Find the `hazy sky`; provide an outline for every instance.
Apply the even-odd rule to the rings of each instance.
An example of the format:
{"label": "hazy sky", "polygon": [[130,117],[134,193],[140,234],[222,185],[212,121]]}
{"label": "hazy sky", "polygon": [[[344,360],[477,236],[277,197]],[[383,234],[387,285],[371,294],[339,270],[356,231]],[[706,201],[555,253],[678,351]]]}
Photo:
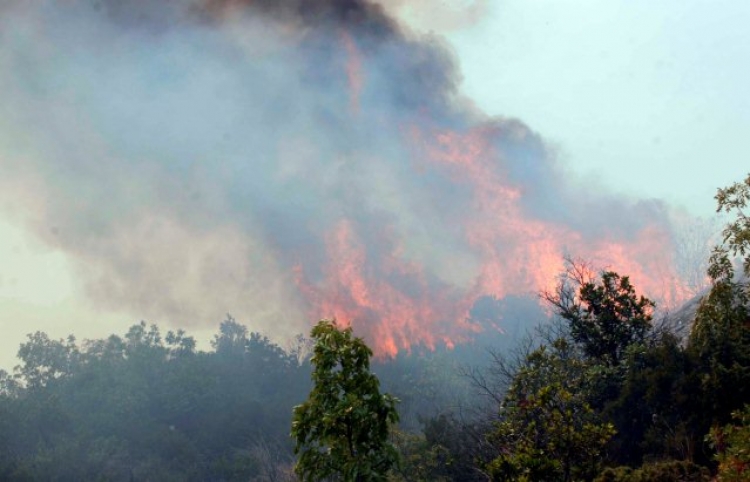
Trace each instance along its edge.
{"label": "hazy sky", "polygon": [[[714,189],[742,179],[750,170],[750,103],[747,90],[750,80],[750,3],[735,0],[693,1],[501,0],[481,2],[388,1],[388,5],[418,31],[440,34],[454,52],[463,75],[462,92],[487,114],[517,117],[557,148],[563,167],[601,189],[609,189],[637,197],[664,199],[699,216],[712,216]],[[65,254],[52,250],[23,229],[22,213],[0,217],[0,367],[11,368],[16,351],[25,334],[40,329],[57,338],[75,332],[80,339],[120,332],[139,319],[138,314],[103,311],[88,301]]]}
{"label": "hazy sky", "polygon": [[475,26],[448,34],[461,62],[464,79],[463,89],[485,112],[517,116],[558,146],[568,167],[596,182],[624,192],[665,199],[705,217],[713,213],[715,188],[740,180],[750,171],[750,97],[747,87],[750,83],[750,3],[736,0],[701,1],[593,0],[511,0],[488,2],[486,14]]}

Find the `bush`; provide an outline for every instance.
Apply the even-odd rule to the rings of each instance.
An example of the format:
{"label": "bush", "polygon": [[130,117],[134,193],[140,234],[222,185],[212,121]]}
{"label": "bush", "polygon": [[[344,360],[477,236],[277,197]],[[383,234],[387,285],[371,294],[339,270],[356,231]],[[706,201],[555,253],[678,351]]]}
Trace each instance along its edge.
{"label": "bush", "polygon": [[636,470],[629,467],[618,467],[605,469],[593,482],[707,482],[711,480],[710,473],[708,469],[688,461],[669,460],[654,463],[646,464]]}

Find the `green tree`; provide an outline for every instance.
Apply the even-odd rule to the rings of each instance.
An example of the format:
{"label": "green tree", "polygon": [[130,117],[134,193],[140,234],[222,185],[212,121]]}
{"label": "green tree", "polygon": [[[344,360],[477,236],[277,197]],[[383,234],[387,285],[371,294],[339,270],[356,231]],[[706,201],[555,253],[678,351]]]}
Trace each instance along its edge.
{"label": "green tree", "polygon": [[447,473],[452,461],[450,452],[447,448],[437,444],[433,445],[424,436],[394,429],[393,439],[401,458],[401,465],[389,475],[388,482],[448,482],[454,480]]}
{"label": "green tree", "polygon": [[732,413],[735,424],[729,424],[722,428],[716,427],[712,429],[709,438],[712,444],[717,451],[716,459],[719,463],[717,480],[723,482],[738,482],[750,480],[750,405],[746,405],[743,410]]}
{"label": "green tree", "polygon": [[[559,316],[558,323],[540,331],[542,346],[528,354],[517,366],[502,404],[501,421],[493,435],[501,453],[487,468],[495,480],[591,480],[603,461],[639,464],[646,453],[659,457],[674,452],[689,457],[692,445],[685,443],[680,417],[685,404],[677,392],[685,385],[684,374],[690,368],[678,341],[667,333],[656,332],[652,325],[654,302],[637,293],[627,277],[608,270],[597,276],[585,263],[569,260],[568,268],[555,292],[542,294]],[[674,440],[669,451],[662,447],[666,436]],[[656,437],[663,443],[657,447],[645,443]],[[680,400],[679,410],[672,406]]]}
{"label": "green tree", "polygon": [[707,468],[688,461],[680,460],[666,460],[645,464],[636,470],[626,466],[605,469],[593,482],[707,482],[711,481],[710,473]]}
{"label": "green tree", "polygon": [[557,338],[549,346],[544,345],[531,353],[511,384],[500,411],[500,420],[490,438],[498,447],[500,454],[485,467],[493,481],[554,481],[589,480],[599,472],[604,447],[615,431],[611,424],[602,422],[586,400],[588,365],[578,352],[577,347],[564,338]]}
{"label": "green tree", "polygon": [[698,308],[689,341],[689,349],[696,357],[700,366],[702,389],[707,410],[712,416],[712,423],[724,424],[729,421],[731,413],[750,401],[750,293],[747,280],[736,276],[733,261],[736,257],[741,257],[745,277],[750,276],[750,219],[745,213],[750,197],[750,176],[742,183],[736,183],[726,189],[719,189],[716,197],[718,210],[733,213],[737,216],[723,231],[723,244],[715,248],[710,260],[708,273],[712,280],[712,288]]}
{"label": "green tree", "polygon": [[557,290],[552,293],[544,293],[543,297],[555,307],[558,315],[568,323],[573,340],[582,347],[585,355],[597,363],[609,366],[619,365],[628,346],[637,342],[643,342],[652,325],[654,303],[645,297],[637,295],[628,277],[609,271],[602,272],[599,283],[584,263],[569,262],[569,268]]}
{"label": "green tree", "polygon": [[396,407],[397,400],[387,394],[380,394],[378,378],[370,371],[370,359],[372,352],[361,338],[354,337],[351,328],[340,329],[333,320],[321,320],[310,332],[315,345],[311,362],[313,366],[312,379],[314,385],[307,401],[293,409],[292,435],[296,442],[295,452],[300,456],[294,470],[303,481],[337,480],[350,481],[385,481],[389,470],[398,464],[398,455],[395,448],[389,441],[389,427],[398,421]]}
{"label": "green tree", "polygon": [[65,340],[51,340],[47,334],[38,331],[33,334],[27,335],[28,341],[20,346],[18,356],[22,362],[18,369],[18,374],[29,388],[36,389],[42,388],[58,379],[66,377],[75,372],[80,360],[80,353],[75,338],[71,335]]}
{"label": "green tree", "polygon": [[[727,225],[723,232],[723,246],[716,248],[709,273],[713,279],[724,279],[721,274],[733,274],[731,266],[727,261],[728,254],[743,256],[743,268],[746,276],[750,276],[750,218],[745,212],[750,201],[750,175],[742,182],[735,183],[727,188],[719,189],[715,197],[717,204],[717,212],[735,213],[736,219]],[[730,270],[726,269],[729,264]],[[715,269],[721,267],[719,271]]]}
{"label": "green tree", "polygon": [[241,325],[223,327],[221,336],[238,333],[236,347],[208,352],[196,351],[195,341],[180,330],[162,335],[157,326],[142,323],[132,326],[125,335],[76,343],[74,338],[55,340],[42,333],[31,334],[19,351],[21,360],[13,375],[0,371],[0,480],[261,480],[279,480],[293,464],[292,443],[288,436],[291,408],[308,394],[309,367],[258,333],[250,333]]}
{"label": "green tree", "polygon": [[696,365],[683,347],[681,339],[668,332],[661,332],[650,338],[646,344],[634,344],[629,347],[622,362],[623,366],[622,374],[618,379],[618,395],[603,407],[602,414],[605,419],[612,421],[619,430],[608,446],[610,457],[614,463],[636,466],[647,460],[674,458],[681,460],[693,460],[703,435],[694,422],[702,416],[700,404],[696,396],[699,384],[694,374]]}
{"label": "green tree", "polygon": [[689,350],[697,359],[706,411],[712,415],[712,422],[722,424],[728,422],[732,411],[740,408],[745,403],[750,402],[750,310],[748,310],[748,298],[743,287],[732,281],[715,281],[711,290],[699,307],[689,341]]}

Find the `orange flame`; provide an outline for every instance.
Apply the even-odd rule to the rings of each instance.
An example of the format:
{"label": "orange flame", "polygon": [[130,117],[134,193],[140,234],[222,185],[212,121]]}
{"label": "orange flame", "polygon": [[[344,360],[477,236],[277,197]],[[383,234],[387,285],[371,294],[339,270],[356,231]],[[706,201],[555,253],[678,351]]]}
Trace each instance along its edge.
{"label": "orange flame", "polygon": [[[417,344],[433,349],[439,345],[451,347],[481,329],[468,320],[469,311],[479,297],[487,295],[502,298],[511,295],[535,294],[542,290],[553,290],[563,269],[565,255],[581,256],[606,269],[611,269],[630,276],[637,289],[659,300],[662,306],[672,307],[687,297],[688,292],[674,270],[670,254],[671,242],[668,230],[643,222],[638,231],[626,236],[606,233],[591,237],[561,221],[534,218],[523,204],[534,188],[511,180],[510,166],[519,161],[506,153],[497,141],[499,137],[522,145],[534,135],[519,122],[487,122],[465,130],[431,126],[429,119],[419,119],[419,125],[406,123],[401,130],[412,153],[412,166],[417,174],[436,173],[470,194],[466,215],[453,220],[464,258],[476,261],[476,266],[467,267],[469,282],[461,282],[436,276],[427,262],[408,255],[403,245],[404,236],[395,225],[380,225],[379,239],[372,241],[372,229],[353,217],[341,216],[324,240],[324,259],[318,268],[301,263],[293,267],[296,284],[309,309],[309,318],[334,317],[343,323],[354,323],[381,356],[392,356]],[[340,49],[345,55],[343,67],[348,86],[349,106],[352,114],[359,116],[365,84],[364,63],[368,60],[351,32],[343,28],[339,31]]]}
{"label": "orange flame", "polygon": [[[449,175],[452,181],[469,187],[472,194],[471,212],[463,218],[460,232],[479,264],[470,286],[463,287],[431,279],[422,265],[406,257],[395,232],[382,233],[374,248],[368,244],[363,227],[344,217],[326,239],[327,259],[322,277],[311,280],[300,266],[297,270],[297,284],[310,303],[311,317],[332,316],[346,323],[353,323],[363,330],[379,356],[393,356],[400,350],[409,350],[416,342],[433,349],[439,344],[451,347],[481,329],[467,320],[469,309],[478,298],[485,295],[502,297],[554,289],[564,266],[564,256],[570,252],[586,256],[599,266],[629,275],[637,288],[671,307],[687,297],[687,292],[672,268],[669,253],[671,245],[668,232],[658,226],[646,225],[629,241],[606,237],[599,239],[587,239],[579,232],[561,223],[530,218],[522,209],[523,189],[508,182],[501,161],[502,157],[490,141],[496,125],[472,130],[464,134],[447,131],[425,132],[417,128],[410,129],[411,142],[416,146],[415,167],[421,172],[436,170]],[[523,137],[524,131],[511,133]]]}
{"label": "orange flame", "polygon": [[367,260],[368,255],[366,247],[351,221],[343,219],[327,240],[328,260],[322,282],[313,284],[305,278],[303,270],[297,269],[297,283],[311,301],[313,314],[326,316],[365,327],[377,353],[381,355],[395,356],[400,349],[408,350],[416,340],[433,350],[439,342],[449,346],[453,345],[452,336],[461,339],[461,330],[475,331],[475,327],[460,319],[460,315],[468,310],[456,293],[446,287],[435,289],[428,281],[419,266],[398,256],[398,249],[394,248],[373,263]]}
{"label": "orange flame", "polygon": [[[442,130],[431,134],[413,128],[410,136],[422,149],[420,170],[435,169],[449,174],[454,182],[470,186],[473,194],[472,214],[466,216],[461,227],[466,243],[481,262],[471,286],[463,290],[455,286],[443,286],[438,292],[427,282],[422,265],[405,260],[394,243],[387,255],[371,260],[353,222],[343,219],[328,240],[329,262],[324,282],[305,290],[315,292],[312,310],[365,326],[379,354],[392,356],[402,349],[409,349],[415,340],[433,349],[439,341],[448,347],[479,328],[466,321],[468,310],[481,295],[493,295],[499,298],[513,294],[524,294],[553,289],[564,266],[564,256],[569,253],[583,253],[600,266],[629,275],[637,288],[671,306],[685,299],[687,292],[672,268],[669,250],[671,245],[667,231],[657,226],[646,225],[629,241],[610,238],[587,239],[580,233],[560,223],[533,219],[523,213],[521,203],[524,193],[521,187],[509,184],[499,161],[501,156],[489,141],[492,133],[480,128],[462,134]],[[408,291],[389,280],[408,279]]]}
{"label": "orange flame", "polygon": [[[643,227],[631,242],[611,239],[587,239],[567,226],[548,221],[530,219],[522,213],[519,202],[523,194],[519,188],[508,184],[497,161],[501,157],[487,141],[490,136],[480,128],[463,135],[450,132],[438,132],[431,143],[416,129],[412,134],[421,139],[431,161],[453,171],[454,175],[474,185],[476,215],[467,218],[466,232],[468,242],[479,250],[484,263],[472,295],[491,293],[499,297],[526,291],[554,288],[556,276],[563,270],[563,258],[568,252],[581,253],[592,258],[597,265],[629,275],[635,284],[645,292],[658,299],[664,307],[672,308],[689,297],[689,291],[676,273],[672,265],[669,234],[664,228],[653,225]],[[522,137],[526,134],[520,130],[511,134]]]}

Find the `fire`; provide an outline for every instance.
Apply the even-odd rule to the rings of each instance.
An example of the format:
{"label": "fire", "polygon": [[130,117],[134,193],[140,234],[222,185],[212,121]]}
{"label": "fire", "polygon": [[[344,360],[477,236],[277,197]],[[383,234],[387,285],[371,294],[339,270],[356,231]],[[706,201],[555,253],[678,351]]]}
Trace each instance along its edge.
{"label": "fire", "polygon": [[[399,350],[409,350],[416,339],[433,350],[439,342],[451,346],[452,338],[447,332],[434,332],[435,325],[443,321],[443,331],[451,329],[460,313],[467,309],[448,287],[437,288],[430,285],[421,267],[398,256],[397,246],[392,245],[388,251],[380,255],[369,253],[365,242],[359,236],[352,221],[343,218],[327,239],[328,260],[322,280],[313,283],[305,275],[303,269],[297,268],[297,282],[302,292],[307,294],[311,302],[311,315],[333,317],[345,323],[353,323],[367,332],[379,355],[395,356]],[[450,335],[460,338],[460,329]],[[465,321],[457,324],[472,329]],[[368,256],[379,256],[374,260],[369,260]]]}
{"label": "fire", "polygon": [[[168,2],[108,1],[94,9],[90,2],[43,0],[38,7],[10,7],[0,22],[10,47],[0,54],[5,133],[1,155],[10,165],[3,184],[35,187],[33,203],[22,203],[35,230],[78,262],[92,298],[103,305],[155,319],[214,319],[229,310],[280,336],[301,330],[303,321],[329,317],[354,325],[382,357],[415,347],[451,347],[473,337],[482,328],[467,319],[477,300],[487,296],[501,298],[554,289],[566,254],[631,277],[638,291],[672,307],[688,295],[671,261],[672,240],[665,210],[636,208],[626,201],[601,197],[571,183],[542,139],[519,121],[487,118],[460,95],[456,62],[437,39],[410,33],[374,2],[210,0]],[[181,289],[153,290],[174,279]],[[49,236],[49,226],[60,225],[65,235]]]}
{"label": "fire", "polygon": [[649,225],[641,230],[634,241],[630,243],[611,240],[599,242],[594,248],[592,259],[599,265],[629,276],[635,287],[643,294],[657,300],[661,309],[670,310],[677,307],[691,297],[691,293],[687,285],[677,274],[671,261],[670,252],[672,244],[667,231],[659,226]]}
{"label": "fire", "polygon": [[462,135],[452,132],[439,132],[433,135],[434,141],[415,129],[414,135],[422,145],[427,158],[439,168],[448,169],[458,182],[469,183],[473,188],[473,215],[466,218],[464,229],[467,242],[480,257],[482,267],[469,297],[475,298],[483,294],[490,294],[501,297],[511,294],[520,294],[553,287],[555,278],[562,268],[565,240],[570,237],[565,227],[525,218],[519,203],[522,197],[521,188],[508,183],[497,153],[491,143],[494,128],[480,128]]}
{"label": "fire", "polygon": [[[688,298],[689,292],[672,267],[670,251],[672,244],[666,229],[648,223],[637,232],[634,240],[586,239],[579,233],[566,226],[548,221],[535,220],[523,214],[519,205],[522,195],[521,189],[507,183],[496,153],[487,140],[487,130],[478,129],[462,136],[451,132],[434,134],[436,147],[428,146],[428,156],[438,164],[461,165],[465,169],[455,174],[465,178],[475,186],[475,206],[478,212],[486,216],[474,217],[466,227],[468,242],[482,251],[483,271],[477,282],[477,293],[492,293],[499,297],[532,289],[551,289],[556,277],[563,269],[563,258],[568,252],[585,253],[603,267],[629,275],[644,292],[659,299],[666,307],[673,307]],[[486,219],[495,216],[496,222]]]}
{"label": "fire", "polygon": [[[430,278],[430,267],[408,259],[396,229],[387,226],[376,241],[366,239],[365,229],[352,219],[342,218],[326,239],[327,255],[323,276],[317,279],[305,276],[304,269],[299,270],[296,282],[309,301],[311,316],[332,316],[347,323],[353,323],[369,337],[379,355],[393,356],[400,350],[408,350],[416,343],[432,348],[440,344],[450,347],[480,329],[467,321],[469,309],[480,296],[491,295],[500,298],[510,295],[532,294],[555,288],[566,255],[572,253],[588,256],[599,266],[629,275],[640,292],[655,297],[668,306],[673,306],[687,296],[671,266],[669,254],[670,244],[668,232],[647,223],[629,240],[607,237],[590,239],[574,229],[559,222],[536,219],[523,211],[524,189],[508,180],[503,157],[496,144],[499,126],[485,126],[462,133],[444,130],[428,131],[413,126],[408,131],[414,150],[414,168],[416,172],[439,172],[456,184],[468,187],[471,194],[470,211],[462,219],[459,231],[466,248],[479,262],[471,283],[463,287]],[[515,131],[512,136],[524,135]]]}

